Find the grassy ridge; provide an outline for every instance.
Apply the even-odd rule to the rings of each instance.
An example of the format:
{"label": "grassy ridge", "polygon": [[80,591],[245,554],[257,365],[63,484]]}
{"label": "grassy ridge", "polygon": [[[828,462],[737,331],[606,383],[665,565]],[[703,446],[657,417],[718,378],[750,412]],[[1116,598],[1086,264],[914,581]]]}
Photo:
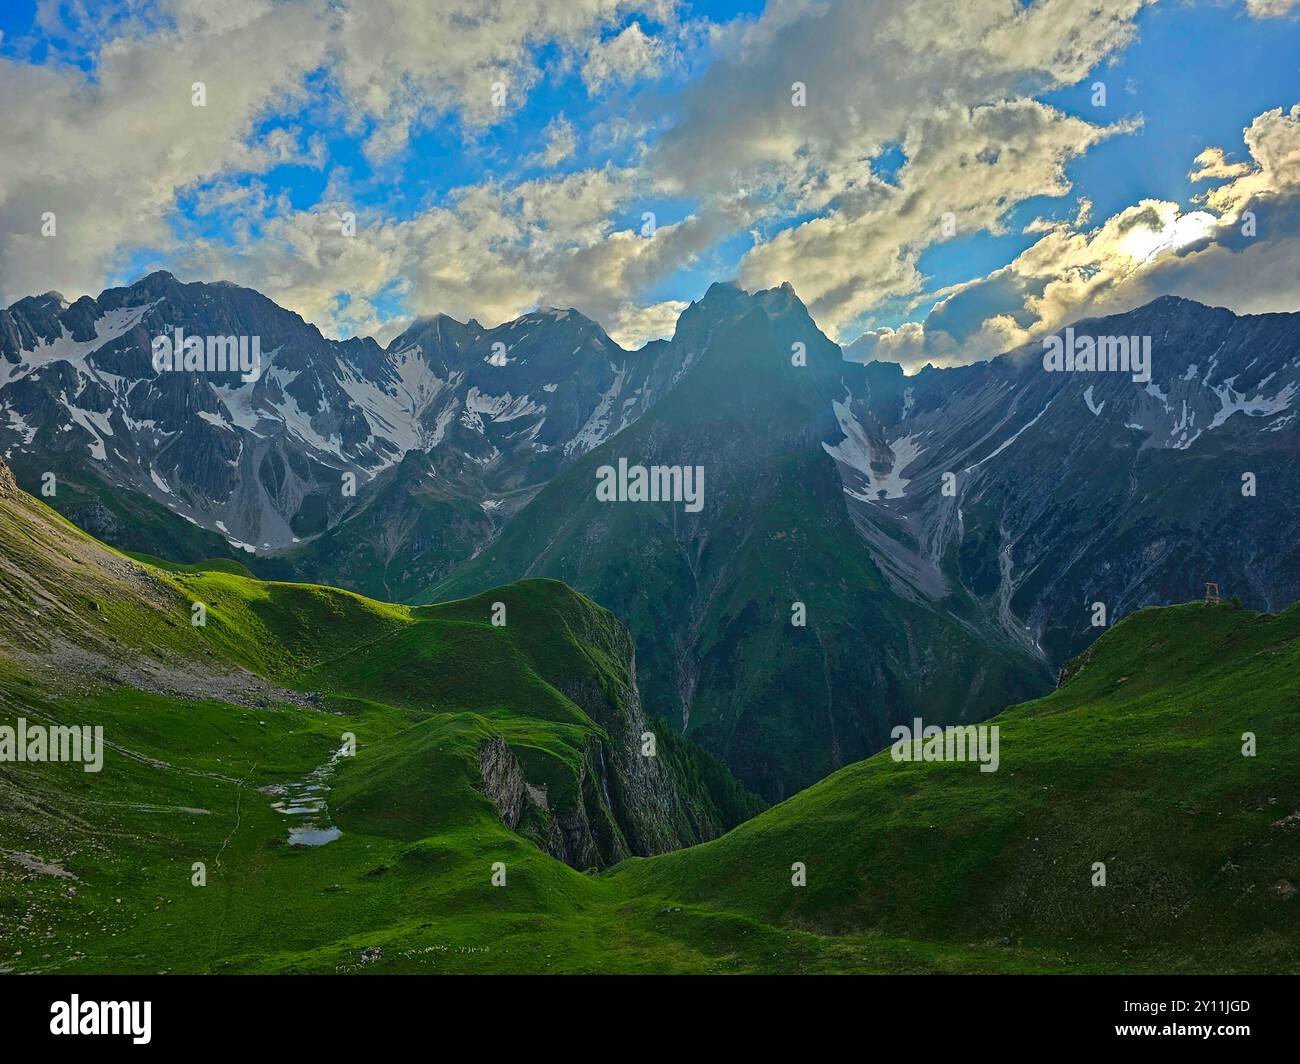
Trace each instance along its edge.
{"label": "grassy ridge", "polygon": [[[1143,610],[1097,641],[1063,689],[999,715],[1001,769],[985,775],[972,764],[894,762],[887,752],[841,771],[717,841],[616,870],[631,894],[709,899],[718,909],[822,933],[906,933],[927,939],[1056,951],[1063,965],[1133,969],[1296,970],[1300,961],[1300,713],[1300,606],[1276,617],[1199,605]],[[789,887],[793,861],[808,865],[808,887]],[[1107,886],[1092,887],[1093,862],[1106,863]],[[1244,732],[1256,735],[1257,756],[1242,756]]]}

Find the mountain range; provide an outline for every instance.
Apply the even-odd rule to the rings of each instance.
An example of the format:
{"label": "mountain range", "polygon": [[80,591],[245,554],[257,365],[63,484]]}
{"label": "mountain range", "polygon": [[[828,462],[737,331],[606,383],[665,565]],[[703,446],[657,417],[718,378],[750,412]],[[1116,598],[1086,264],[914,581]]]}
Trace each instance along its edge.
{"label": "mountain range", "polygon": [[[744,785],[773,801],[885,746],[894,723],[972,721],[1051,689],[1058,668],[1123,616],[1144,606],[1198,598],[1209,580],[1250,607],[1274,610],[1300,597],[1296,398],[1300,385],[1300,314],[1239,315],[1168,296],[1121,315],[1075,323],[1077,334],[1151,338],[1151,379],[1113,372],[1046,373],[1039,344],[972,365],[904,374],[896,364],[848,362],[788,286],[755,293],[718,283],[680,316],[673,338],[627,352],[576,310],[544,310],[491,329],[441,316],[418,321],[383,348],[371,339],[335,341],[258,293],[228,284],[183,283],[162,272],[70,305],[54,292],[0,310],[0,451],[34,494],[53,472],[58,490],[44,500],[114,547],[182,562],[236,558],[262,578],[318,581],[409,604],[448,600],[528,577],[559,578],[621,617],[631,629],[645,708],[725,761]],[[152,338],[179,328],[189,335],[258,335],[265,364],[256,382],[231,374],[155,373],[150,358]],[[600,468],[634,465],[702,468],[705,505],[602,503],[594,491]]]}

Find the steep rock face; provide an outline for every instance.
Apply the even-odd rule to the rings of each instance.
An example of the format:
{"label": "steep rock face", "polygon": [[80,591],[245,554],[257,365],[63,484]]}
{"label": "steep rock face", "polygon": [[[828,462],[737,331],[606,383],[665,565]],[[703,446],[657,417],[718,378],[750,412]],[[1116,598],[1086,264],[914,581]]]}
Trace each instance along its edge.
{"label": "steep rock face", "polygon": [[517,828],[523,815],[527,798],[526,787],[521,767],[504,740],[498,736],[484,742],[479,746],[479,768],[484,790],[497,807],[502,822],[512,829]]}
{"label": "steep rock face", "polygon": [[573,867],[581,870],[606,868],[631,856],[649,856],[710,840],[732,826],[710,801],[697,802],[688,812],[685,798],[670,770],[646,771],[630,755],[616,760],[607,743],[591,741],[582,760],[577,801],[553,805],[545,786],[529,783],[518,760],[502,738],[497,737],[480,745],[479,765],[484,791],[495,802],[502,822],[534,841],[542,849]]}
{"label": "steep rock face", "polygon": [[[614,685],[602,685],[591,680],[562,686],[565,693],[605,730],[607,737],[592,744],[588,751],[589,785],[583,790],[589,807],[593,802],[619,830],[604,846],[616,861],[626,856],[658,853],[717,836],[730,826],[711,802],[689,808],[690,801],[668,763],[657,751],[661,740],[644,715],[636,678],[633,641],[621,625],[613,639],[607,640],[609,655],[627,666]],[[597,632],[582,633],[584,639],[597,639]]]}
{"label": "steep rock face", "polygon": [[544,787],[528,784],[518,759],[499,735],[480,744],[479,767],[484,791],[496,806],[502,823],[527,837],[550,855],[580,870],[606,867],[630,855],[620,836],[608,805],[600,802],[600,792],[608,784],[586,757],[583,761],[580,800],[558,808],[552,807]]}
{"label": "steep rock face", "polygon": [[12,498],[16,496],[18,488],[12,472],[4,461],[0,458],[0,498]]}
{"label": "steep rock face", "polygon": [[1141,606],[1199,599],[1208,580],[1254,609],[1278,610],[1300,596],[1300,421],[1300,314],[1239,315],[1168,296],[1128,313],[1075,323],[1076,336],[1147,338],[1151,349],[1151,379],[1135,381],[1131,372],[1045,372],[1041,343],[980,364],[903,376],[896,366],[870,364],[853,380],[837,411],[846,439],[834,449],[854,517],[897,587],[928,595],[962,588],[992,611],[1007,634],[1059,666],[1106,629],[1093,625],[1094,603],[1105,604],[1108,625]]}
{"label": "steep rock face", "polygon": [[606,665],[556,685],[599,729],[587,742],[578,761],[576,782],[565,798],[549,792],[545,784],[532,782],[504,738],[497,736],[479,746],[479,768],[484,790],[496,806],[502,821],[576,869],[605,868],[629,857],[659,854],[714,838],[760,809],[762,804],[738,789],[727,789],[725,772],[701,751],[646,720],[638,694],[631,637],[621,625],[613,625],[595,609],[570,612],[566,617],[566,635],[579,645],[596,649]]}

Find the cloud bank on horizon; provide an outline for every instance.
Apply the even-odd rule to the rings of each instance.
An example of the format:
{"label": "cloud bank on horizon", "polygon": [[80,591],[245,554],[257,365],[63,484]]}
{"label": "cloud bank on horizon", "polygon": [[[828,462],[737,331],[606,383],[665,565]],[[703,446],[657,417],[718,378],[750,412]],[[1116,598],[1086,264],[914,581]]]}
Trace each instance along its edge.
{"label": "cloud bank on horizon", "polygon": [[823,329],[855,358],[952,365],[993,356],[1086,315],[1126,309],[1168,292],[1243,311],[1300,310],[1300,0],[1093,0],[871,0],[770,0],[766,3],[654,0],[162,0],[91,8],[46,0],[0,14],[0,301],[55,289],[74,298],[162,266],[187,279],[227,279],[256,288],[334,335],[394,336],[413,316],[441,312],[494,324],[541,306],[576,306],[628,347],[671,333],[677,314],[714,279],[735,278],[751,289],[791,282]]}

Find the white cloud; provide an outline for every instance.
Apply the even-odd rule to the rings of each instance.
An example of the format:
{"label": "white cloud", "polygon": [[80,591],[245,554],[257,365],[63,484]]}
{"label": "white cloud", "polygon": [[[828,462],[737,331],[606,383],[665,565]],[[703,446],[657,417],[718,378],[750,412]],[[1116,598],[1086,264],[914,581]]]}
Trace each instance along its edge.
{"label": "white cloud", "polygon": [[376,309],[398,278],[404,307],[414,314],[445,313],[494,325],[538,306],[576,306],[628,342],[638,343],[664,332],[667,303],[639,309],[629,297],[701,254],[735,226],[735,218],[718,211],[659,226],[651,237],[616,228],[610,219],[636,197],[643,179],[635,170],[607,167],[509,184],[489,182],[460,189],[449,202],[405,219],[358,216],[355,235],[345,236],[340,220],[348,205],[342,201],[299,212],[281,201],[248,197],[245,206],[266,211],[248,240],[197,240],[174,261],[189,276],[226,278],[255,287],[337,337],[364,332],[385,338],[396,329]]}
{"label": "white cloud", "polygon": [[597,93],[610,83],[627,83],[659,76],[665,64],[672,60],[676,52],[658,37],[647,35],[638,22],[632,22],[617,35],[591,48],[582,69],[582,75],[590,93]]}
{"label": "white cloud", "polygon": [[551,121],[543,132],[544,142],[543,149],[528,159],[529,165],[538,166],[549,169],[572,157],[577,147],[577,135],[572,123],[561,115]]}
{"label": "white cloud", "polygon": [[908,160],[894,185],[868,176],[845,187],[827,213],[780,233],[745,256],[741,282],[760,288],[789,279],[807,302],[820,325],[834,336],[883,300],[918,293],[924,284],[917,265],[921,252],[949,236],[981,231],[1002,232],[1002,218],[1012,206],[1034,196],[1060,196],[1069,191],[1064,165],[1102,139],[1128,127],[1097,127],[1030,99],[936,113],[910,131],[902,145]]}
{"label": "white cloud", "polygon": [[634,349],[653,339],[671,338],[674,333],[677,320],[689,305],[686,301],[669,300],[642,307],[638,307],[630,303],[624,304],[615,313],[608,330],[612,338],[626,348]]}
{"label": "white cloud", "polygon": [[1247,11],[1254,17],[1261,18],[1274,18],[1286,16],[1293,8],[1300,6],[1300,0],[1246,0]]}
{"label": "white cloud", "polygon": [[[321,144],[302,141],[292,130],[260,127],[263,118],[307,104],[329,103],[364,141],[369,156],[382,160],[403,149],[412,130],[454,111],[470,127],[494,122],[515,110],[541,75],[536,51],[546,44],[580,57],[604,27],[642,9],[669,20],[673,5],[663,0],[451,0],[430,4],[422,0],[295,0],[274,4],[260,0],[169,0],[159,9],[133,8],[114,17],[78,7],[75,31],[93,53],[93,73],[55,59],[40,65],[0,58],[0,98],[23,103],[5,108],[0,120],[0,298],[10,299],[56,286],[72,294],[97,291],[127,252],[152,248],[166,256],[182,246],[173,227],[178,196],[202,183],[255,173],[292,159],[321,164]],[[573,153],[573,127],[556,122],[540,161],[553,166]],[[327,102],[308,95],[307,75],[326,69],[338,96]],[[42,7],[41,20],[50,32],[61,30],[63,7]],[[205,82],[206,107],[191,107],[191,83]],[[56,213],[57,237],[39,235],[45,211]],[[492,93],[496,81],[506,85],[505,107],[495,108]]]}
{"label": "white cloud", "polygon": [[[1051,225],[1042,237],[1007,265],[985,277],[946,292],[924,322],[870,331],[848,348],[851,357],[897,361],[912,369],[925,363],[954,364],[988,358],[1056,330],[1078,318],[1129,310],[1163,294],[1174,294],[1245,313],[1300,309],[1300,287],[1296,264],[1300,259],[1300,104],[1286,110],[1278,108],[1257,116],[1244,133],[1251,162],[1229,163],[1220,148],[1208,148],[1197,155],[1194,179],[1222,182],[1198,197],[1197,209],[1187,210],[1170,201],[1146,200],[1115,213],[1094,229],[1084,230],[1081,222]],[[988,310],[1011,305],[1013,310]]]}
{"label": "white cloud", "polygon": [[[757,23],[737,25],[724,43],[726,56],[684,93],[681,121],[649,156],[654,176],[667,191],[708,190],[720,196],[741,187],[766,207],[759,226],[778,229],[745,257],[739,275],[748,288],[792,281],[824,329],[840,336],[882,301],[919,292],[924,284],[917,265],[921,252],[949,235],[942,220],[946,214],[958,233],[1000,232],[1007,212],[1031,196],[1068,194],[1064,165],[1106,137],[1135,128],[1132,123],[1095,124],[1040,103],[1034,94],[1074,82],[1131,39],[1143,0],[1100,0],[1090,5],[1048,0],[1027,7],[996,0],[938,0],[921,6],[907,0],[837,1],[772,4]],[[906,159],[896,174],[872,165],[898,146]],[[803,85],[807,105],[794,106],[794,85]],[[784,230],[785,218],[812,216]]]}
{"label": "white cloud", "polygon": [[356,128],[374,125],[367,139],[367,153],[380,160],[404,149],[413,130],[453,113],[469,127],[492,125],[517,110],[543,75],[537,50],[551,44],[571,58],[580,58],[599,48],[598,34],[633,12],[648,10],[667,19],[674,5],[659,0],[477,0],[363,0],[342,8],[332,40],[336,58],[334,69]]}
{"label": "white cloud", "polygon": [[[201,22],[183,7],[177,17],[193,31],[184,36],[167,27],[136,37],[115,37],[101,48],[92,78],[74,65],[33,65],[0,58],[0,99],[7,101],[0,123],[0,294],[8,300],[56,286],[74,295],[99,290],[111,266],[127,248],[173,246],[169,217],[179,190],[230,172],[255,173],[288,158],[311,155],[311,149],[283,127],[256,136],[253,121],[301,92],[303,77],[322,60],[324,32],[317,13],[309,4],[291,3],[274,7],[230,4]],[[55,214],[56,236],[41,236],[41,217],[46,210]],[[206,107],[192,106],[192,83],[202,81],[206,91]]]}

